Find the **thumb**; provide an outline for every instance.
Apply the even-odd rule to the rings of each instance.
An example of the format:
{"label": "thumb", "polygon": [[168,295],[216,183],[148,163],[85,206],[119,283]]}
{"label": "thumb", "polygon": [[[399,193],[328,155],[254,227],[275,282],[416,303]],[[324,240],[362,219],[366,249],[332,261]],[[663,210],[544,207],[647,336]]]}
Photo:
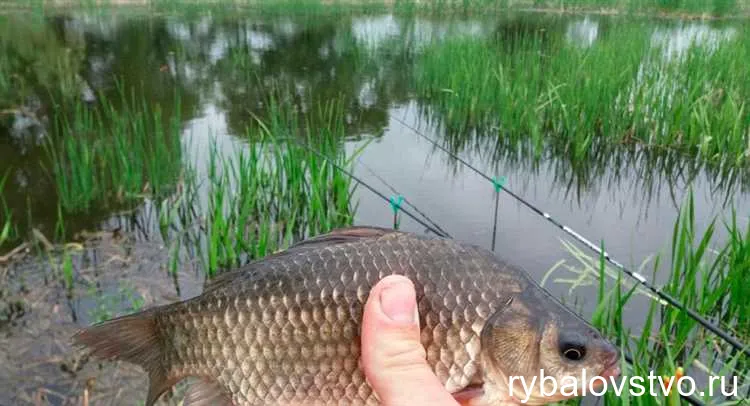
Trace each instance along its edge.
{"label": "thumb", "polygon": [[404,276],[392,275],[384,278],[372,288],[364,308],[362,332],[362,366],[367,379],[383,406],[429,405],[440,406],[457,406],[456,402],[431,370],[425,359],[425,351],[420,341],[420,331],[415,289],[411,281]]}

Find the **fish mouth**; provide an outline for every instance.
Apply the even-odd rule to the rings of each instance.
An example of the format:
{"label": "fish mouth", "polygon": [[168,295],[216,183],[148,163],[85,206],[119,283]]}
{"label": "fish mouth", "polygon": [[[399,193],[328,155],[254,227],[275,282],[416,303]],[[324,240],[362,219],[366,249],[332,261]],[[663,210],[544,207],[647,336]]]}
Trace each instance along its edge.
{"label": "fish mouth", "polygon": [[[605,379],[612,377],[612,378],[616,378],[621,374],[621,370],[619,364],[619,357],[618,357],[605,367],[599,376]],[[597,386],[603,384],[602,382],[597,382]]]}
{"label": "fish mouth", "polygon": [[452,393],[452,395],[457,402],[461,405],[470,405],[473,400],[478,398],[484,395],[483,382],[478,384],[471,384],[457,392]]}

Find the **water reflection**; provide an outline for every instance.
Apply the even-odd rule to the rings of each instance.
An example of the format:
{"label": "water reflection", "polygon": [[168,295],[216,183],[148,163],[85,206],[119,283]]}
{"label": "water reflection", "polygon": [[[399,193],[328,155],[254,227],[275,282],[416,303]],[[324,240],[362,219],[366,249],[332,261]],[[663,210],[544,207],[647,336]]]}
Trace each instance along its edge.
{"label": "water reflection", "polygon": [[716,50],[722,42],[732,39],[737,33],[736,27],[715,27],[705,23],[688,23],[686,24],[680,24],[676,27],[656,28],[653,33],[651,39],[651,46],[663,49],[663,54],[665,59],[679,59],[685,56],[687,52],[693,47],[699,46],[711,51]]}
{"label": "water reflection", "polygon": [[[455,35],[485,38],[508,52],[522,50],[530,37],[541,42],[543,53],[565,40],[587,48],[611,32],[617,22],[609,18],[511,15],[501,19],[426,19],[409,17],[340,15],[336,16],[255,18],[230,16],[128,18],[124,16],[91,16],[84,13],[48,17],[43,24],[53,34],[58,48],[81,49],[76,70],[95,93],[113,99],[123,87],[137,100],[145,100],[148,106],[159,104],[167,117],[174,115],[173,94],[180,93],[182,102],[179,107],[185,133],[201,139],[221,133],[223,137],[243,139],[247,126],[255,124],[254,117],[269,118],[267,98],[273,96],[294,107],[302,119],[321,102],[339,98],[344,104],[349,139],[380,137],[392,131],[394,106],[410,105],[415,99],[410,78],[415,53],[425,44]],[[581,208],[587,200],[603,198],[619,206],[636,194],[645,203],[665,191],[673,196],[697,179],[720,200],[732,200],[734,192],[745,192],[743,171],[721,167],[708,167],[677,152],[596,144],[585,157],[573,157],[564,145],[551,142],[542,149],[503,137],[496,129],[465,128],[456,132],[442,126],[427,103],[416,103],[416,121],[427,125],[420,128],[446,143],[454,151],[468,156],[497,173],[502,167],[531,183],[544,178],[550,192],[558,193],[565,202]],[[57,216],[56,198],[47,173],[42,169],[43,155],[38,146],[20,148],[13,138],[0,135],[0,173],[12,172],[3,196],[14,213],[30,213],[35,225],[51,230]],[[733,27],[714,27],[703,24],[672,25],[653,22],[652,45],[662,47],[671,58],[682,53],[691,44],[714,44],[733,35]],[[92,227],[111,213],[105,207],[86,215],[65,220],[73,230]],[[440,163],[449,179],[457,173],[456,163],[446,159]],[[206,155],[200,146],[189,158],[199,168]],[[2,21],[22,31],[24,16]],[[399,134],[408,150],[410,136]],[[243,143],[228,141],[227,148],[235,148]],[[638,219],[647,216],[648,210],[641,207]],[[52,111],[40,109],[49,122]],[[442,190],[433,190],[434,198],[442,198]],[[644,65],[642,74],[652,72]]]}
{"label": "water reflection", "polygon": [[586,16],[583,20],[571,22],[566,32],[566,40],[572,43],[585,47],[591,46],[596,40],[598,36],[599,26],[599,22],[593,20]]}

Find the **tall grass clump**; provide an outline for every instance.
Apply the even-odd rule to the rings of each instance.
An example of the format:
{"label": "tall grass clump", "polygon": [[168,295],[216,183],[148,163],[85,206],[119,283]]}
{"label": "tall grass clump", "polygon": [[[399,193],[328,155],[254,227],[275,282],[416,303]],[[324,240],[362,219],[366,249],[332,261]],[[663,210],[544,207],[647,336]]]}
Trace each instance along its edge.
{"label": "tall grass clump", "polygon": [[53,179],[61,206],[67,212],[85,212],[92,208],[124,203],[153,195],[163,195],[170,191],[177,182],[181,170],[182,152],[180,139],[179,96],[175,96],[174,114],[170,117],[163,117],[160,106],[147,104],[145,100],[136,100],[135,96],[127,97],[123,91],[117,105],[112,101],[102,98],[99,105],[92,108],[81,104],[76,105],[71,117],[59,118],[57,125],[57,136],[50,139],[46,146]]}
{"label": "tall grass clump", "polygon": [[[585,280],[598,278],[599,302],[593,316],[593,323],[614,340],[635,361],[633,366],[625,365],[624,376],[645,376],[652,370],[659,376],[672,376],[678,367],[683,367],[686,375],[695,378],[699,390],[704,390],[704,400],[713,405],[722,395],[718,382],[714,383],[712,398],[707,386],[709,376],[737,377],[738,386],[750,385],[750,376],[747,372],[750,362],[679,309],[661,302],[654,295],[630,281],[620,272],[607,266],[604,259],[588,256],[575,246],[565,244],[583,268],[574,267],[572,271],[580,276],[575,279],[577,285],[583,285]],[[671,254],[668,266],[662,267],[659,256],[654,263],[654,275],[660,272],[669,271],[662,290],[688,307],[746,342],[750,341],[747,312],[748,278],[750,270],[748,251],[750,244],[750,230],[743,231],[737,224],[736,215],[725,225],[727,237],[719,243],[714,221],[701,233],[696,231],[693,199],[691,194],[684,204],[675,222],[671,244]],[[632,329],[633,320],[642,318],[628,313],[628,308],[634,300],[648,300],[649,309],[638,332]],[[677,404],[666,396],[655,399],[649,396],[630,397],[629,402],[639,404]],[[747,403],[747,389],[737,388],[731,404]],[[610,393],[607,404],[622,404],[623,399]],[[733,392],[733,387],[729,385],[726,392]],[[607,290],[612,280],[615,286]],[[726,379],[727,384],[733,381]]]}
{"label": "tall grass clump", "polygon": [[6,172],[0,179],[0,247],[4,246],[5,243],[13,240],[16,236],[16,230],[14,226],[14,221],[12,213],[7,204],[4,193],[6,183],[10,172]]}
{"label": "tall grass clump", "polygon": [[746,29],[740,28],[715,41],[696,42],[682,53],[657,40],[660,36],[640,23],[613,26],[609,34],[587,46],[540,33],[531,34],[499,42],[483,39],[459,37],[427,46],[417,58],[414,70],[415,87],[432,119],[438,121],[451,135],[472,132],[496,136],[504,142],[512,142],[539,155],[547,148],[583,161],[594,151],[622,146],[673,151],[697,157],[716,166],[745,167],[750,159],[750,114],[746,106],[750,83],[743,67],[750,61],[750,35]]}
{"label": "tall grass clump", "polygon": [[462,13],[495,12],[510,9],[540,9],[586,11],[598,11],[604,9],[617,11],[625,13],[651,13],[658,12],[668,14],[693,14],[723,16],[733,12],[746,10],[748,5],[745,0],[439,0],[430,2],[415,0],[396,0],[393,7],[398,13],[429,13],[443,15],[450,13]]}
{"label": "tall grass clump", "polygon": [[543,7],[570,9],[599,9],[603,8],[620,10],[624,12],[634,12],[647,13],[656,11],[667,13],[710,14],[716,16],[722,16],[732,12],[736,12],[746,8],[748,4],[743,0],[563,0],[559,1],[553,0],[537,0],[533,2],[536,7]]}
{"label": "tall grass clump", "polygon": [[357,12],[381,12],[386,10],[386,3],[380,0],[363,0],[355,2],[342,1],[304,0],[278,0],[271,2],[267,2],[256,0],[231,0],[213,1],[189,0],[150,0],[150,8],[162,12],[199,15],[210,9],[225,13],[229,10],[235,11],[237,7],[270,16],[279,15],[314,15],[349,14]]}
{"label": "tall grass clump", "polygon": [[[206,242],[207,273],[212,276],[221,269],[236,267],[250,260],[262,257],[307,236],[323,233],[352,223],[354,208],[351,203],[353,188],[349,177],[332,166],[330,162],[345,168],[351,167],[351,158],[345,156],[342,142],[345,134],[342,107],[338,102],[325,103],[316,107],[309,118],[300,120],[287,105],[279,104],[273,100],[269,104],[269,115],[247,129],[248,147],[224,156],[215,150],[209,163],[208,178],[208,204],[205,228]],[[309,150],[305,144],[328,158],[324,159]]]}

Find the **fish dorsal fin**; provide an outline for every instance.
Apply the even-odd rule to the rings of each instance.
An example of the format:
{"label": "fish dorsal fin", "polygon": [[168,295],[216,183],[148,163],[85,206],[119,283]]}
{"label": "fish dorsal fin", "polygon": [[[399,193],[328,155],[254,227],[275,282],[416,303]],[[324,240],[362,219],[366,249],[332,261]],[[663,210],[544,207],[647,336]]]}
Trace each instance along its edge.
{"label": "fish dorsal fin", "polygon": [[324,234],[301,241],[291,246],[286,252],[293,252],[302,249],[308,249],[318,247],[358,241],[365,239],[375,239],[398,231],[391,229],[367,226],[359,226],[355,227],[343,228],[333,230],[328,233]]}
{"label": "fish dorsal fin", "polygon": [[183,406],[233,406],[233,403],[230,397],[221,385],[214,381],[201,380],[190,384],[183,399]]}
{"label": "fish dorsal fin", "polygon": [[[357,226],[355,227],[342,228],[333,230],[328,233],[320,235],[298,242],[285,250],[257,260],[262,261],[273,258],[277,258],[307,250],[328,246],[370,239],[375,239],[398,231],[391,229],[368,226]],[[222,273],[205,282],[204,292],[234,282],[238,275],[246,273],[253,263],[251,263],[241,268]]]}

